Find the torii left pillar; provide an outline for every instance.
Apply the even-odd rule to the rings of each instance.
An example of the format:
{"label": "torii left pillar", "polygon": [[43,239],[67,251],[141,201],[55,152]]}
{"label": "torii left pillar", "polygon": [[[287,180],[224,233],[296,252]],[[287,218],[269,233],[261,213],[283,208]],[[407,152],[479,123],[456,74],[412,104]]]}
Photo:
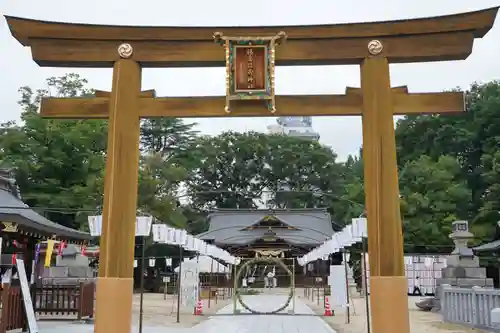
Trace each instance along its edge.
{"label": "torii left pillar", "polygon": [[97,284],[95,323],[95,333],[131,332],[133,285],[133,271],[137,196],[139,153],[139,100],[141,92],[141,66],[135,61],[129,58],[132,54],[125,48],[119,51],[122,58],[116,61],[113,68],[113,81],[110,96],[108,128],[108,141],[104,196],[103,219],[103,230],[100,244],[101,251]]}

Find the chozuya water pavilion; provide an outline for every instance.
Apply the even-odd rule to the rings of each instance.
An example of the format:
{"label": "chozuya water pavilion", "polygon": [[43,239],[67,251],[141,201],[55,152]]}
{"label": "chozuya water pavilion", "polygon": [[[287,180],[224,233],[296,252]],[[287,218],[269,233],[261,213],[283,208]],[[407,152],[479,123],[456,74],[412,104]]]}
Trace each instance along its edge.
{"label": "chozuya water pavilion", "polygon": [[[112,92],[96,94],[96,98],[44,99],[41,109],[42,116],[54,118],[109,118],[108,158],[106,172],[103,233],[96,313],[96,332],[129,332],[131,328],[133,255],[137,193],[139,118],[148,117],[300,116],[362,115],[366,205],[368,221],[372,325],[374,333],[409,333],[409,327],[406,279],[404,275],[403,250],[393,118],[395,114],[444,113],[465,111],[463,94],[455,92],[410,94],[406,88],[391,88],[389,63],[400,63],[463,60],[471,54],[475,38],[483,38],[494,24],[498,8],[484,10],[447,16],[386,22],[308,26],[236,27],[134,27],[55,23],[12,17],[6,17],[12,35],[24,46],[31,47],[33,59],[41,66],[113,68]],[[321,65],[347,64],[360,66],[361,89],[350,89],[343,95],[309,95],[275,96],[271,94],[276,110],[255,103],[233,103],[230,115],[225,110],[227,96],[213,97],[176,97],[156,98],[151,91],[141,92],[141,67],[222,67],[226,65],[226,51],[212,40],[215,33],[246,39],[269,39],[282,31],[286,33],[287,39],[271,56],[270,66]]]}

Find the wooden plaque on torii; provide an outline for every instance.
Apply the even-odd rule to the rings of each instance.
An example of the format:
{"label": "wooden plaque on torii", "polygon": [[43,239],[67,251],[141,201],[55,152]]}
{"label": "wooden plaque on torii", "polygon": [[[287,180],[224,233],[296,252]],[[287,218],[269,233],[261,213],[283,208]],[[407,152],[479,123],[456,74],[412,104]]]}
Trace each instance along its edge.
{"label": "wooden plaque on torii", "polygon": [[106,171],[102,247],[96,307],[96,332],[131,332],[133,256],[139,150],[139,119],[146,117],[225,117],[226,97],[170,97],[156,98],[151,91],[141,92],[141,67],[225,67],[225,51],[213,42],[213,32],[221,31],[230,36],[275,36],[276,31],[286,31],[287,41],[276,50],[275,64],[279,66],[352,64],[361,66],[361,89],[348,89],[344,95],[275,95],[276,110],[273,115],[264,104],[247,103],[231,105],[230,116],[309,116],[362,115],[365,187],[369,242],[372,327],[374,333],[409,333],[407,283],[404,272],[403,251],[393,116],[405,114],[463,112],[464,108],[463,94],[458,92],[412,94],[404,87],[390,88],[389,63],[427,62],[465,59],[471,54],[474,38],[482,38],[492,28],[498,9],[498,7],[479,11],[446,16],[400,21],[311,26],[262,27],[133,27],[55,23],[6,16],[11,33],[22,45],[31,47],[33,58],[40,66],[65,67],[113,67],[113,83],[111,93],[100,92],[93,98],[47,98],[42,101],[41,115],[52,118],[109,118],[108,150]]}

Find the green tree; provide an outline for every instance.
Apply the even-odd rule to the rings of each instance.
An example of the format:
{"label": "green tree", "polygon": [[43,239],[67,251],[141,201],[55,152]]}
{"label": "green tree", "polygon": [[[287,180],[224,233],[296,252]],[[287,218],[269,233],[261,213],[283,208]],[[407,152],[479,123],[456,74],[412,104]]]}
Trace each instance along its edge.
{"label": "green tree", "polygon": [[[345,181],[343,193],[340,197],[338,204],[335,207],[338,215],[344,216],[341,219],[347,222],[354,217],[364,215],[365,211],[364,202],[365,204],[364,181],[364,174],[362,157],[357,156],[349,155],[344,163],[345,173]],[[361,150],[359,155],[361,156]]]}
{"label": "green tree", "polygon": [[440,251],[442,245],[452,245],[448,236],[451,232],[451,222],[464,217],[459,214],[464,213],[462,207],[466,206],[470,197],[470,192],[465,181],[461,177],[461,170],[460,165],[454,157],[441,156],[436,163],[429,157],[425,155],[416,160],[407,162],[400,171],[401,209],[404,229],[405,249],[409,252],[420,253]]}
{"label": "green tree", "polygon": [[185,227],[188,221],[177,198],[179,186],[187,178],[189,170],[193,167],[194,160],[190,150],[197,136],[198,132],[193,129],[196,123],[185,123],[181,118],[151,118],[141,121],[141,163],[139,179],[139,197],[138,204],[140,209],[146,211],[165,223],[179,227]]}
{"label": "green tree", "polygon": [[251,132],[242,134],[233,132],[228,132],[212,137],[208,136],[202,137],[193,145],[192,151],[198,160],[197,166],[191,173],[186,185],[194,206],[199,209],[222,208],[255,208],[254,200],[260,200],[267,185],[263,179],[263,175],[267,167],[264,162],[267,151],[266,136],[260,133]]}
{"label": "green tree", "polygon": [[187,173],[184,168],[166,162],[160,153],[151,153],[141,157],[140,171],[139,176],[138,203],[138,209],[153,216],[158,220],[173,226],[180,227],[185,227],[187,220],[180,209],[178,209],[178,202],[176,198],[178,186],[180,182],[186,179]]}
{"label": "green tree", "polygon": [[[99,213],[103,202],[103,192],[107,137],[107,122],[103,120],[59,120],[44,119],[37,113],[43,97],[70,97],[93,96],[93,90],[86,87],[88,81],[76,74],[67,74],[61,77],[51,77],[46,80],[46,89],[35,90],[29,87],[20,88],[21,98],[19,102],[22,112],[21,117],[22,123],[8,122],[0,125],[0,156],[1,166],[15,169],[17,182],[24,200],[29,206],[44,207],[45,216],[58,223],[71,227],[85,229],[88,214]],[[194,124],[184,124],[181,119],[173,118],[164,119],[148,119],[141,122],[141,148],[138,208],[142,212],[154,215],[158,219],[177,226],[185,225],[186,220],[175,198],[179,184],[187,178],[191,157],[186,147],[190,146],[197,133],[193,129]]]}
{"label": "green tree", "polygon": [[[79,228],[88,213],[78,214],[78,210],[95,210],[102,201],[102,191],[107,131],[106,122],[101,120],[56,120],[42,119],[37,112],[42,98],[47,96],[74,97],[92,95],[92,90],[86,88],[87,81],[76,74],[68,74],[61,77],[51,77],[46,80],[47,89],[34,90],[29,87],[20,87],[21,124],[10,122],[2,124],[0,131],[0,158],[2,167],[13,168],[16,173],[16,180],[23,198],[31,206],[47,207],[45,214],[49,219],[69,227]],[[67,211],[58,211],[59,207]]]}
{"label": "green tree", "polygon": [[397,122],[396,133],[399,163],[403,166],[406,162],[415,160],[422,155],[426,155],[437,161],[441,155],[453,156],[459,162],[461,169],[460,178],[466,181],[471,193],[468,205],[462,207],[468,212],[466,217],[471,223],[478,237],[485,235],[492,234],[496,223],[500,218],[500,203],[498,197],[498,167],[496,162],[500,140],[500,119],[498,115],[500,108],[500,81],[494,81],[484,84],[473,84],[466,93],[467,111],[461,114],[447,116],[441,115],[428,115],[407,117]]}
{"label": "green tree", "polygon": [[180,118],[149,118],[141,121],[141,126],[140,130],[141,136],[141,151],[146,154],[151,152],[158,153],[164,158],[172,162],[179,162],[181,159],[184,166],[189,167],[191,158],[188,149],[191,147],[199,132],[193,129],[197,123],[186,123]]}
{"label": "green tree", "polygon": [[187,181],[187,187],[195,207],[205,209],[216,208],[254,208],[259,206],[297,208],[330,207],[334,217],[345,216],[338,210],[340,199],[345,193],[344,188],[345,174],[347,170],[343,164],[336,162],[336,155],[330,148],[325,147],[314,141],[293,137],[252,132],[244,133],[227,132],[214,137],[202,137],[196,144],[195,150],[200,162]]}

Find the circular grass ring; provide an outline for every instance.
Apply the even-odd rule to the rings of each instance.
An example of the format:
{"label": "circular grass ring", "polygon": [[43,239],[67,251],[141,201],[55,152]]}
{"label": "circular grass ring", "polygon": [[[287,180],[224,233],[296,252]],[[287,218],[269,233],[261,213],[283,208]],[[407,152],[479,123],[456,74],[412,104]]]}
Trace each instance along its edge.
{"label": "circular grass ring", "polygon": [[[284,269],[290,277],[292,277],[292,273],[284,263],[279,258],[269,257],[257,257],[248,261],[241,266],[237,273],[235,277],[237,280],[235,281],[240,281],[241,274],[247,267],[247,266],[261,262],[268,263],[273,263],[284,268]],[[260,314],[267,315],[279,313],[287,308],[291,302],[293,298],[294,294],[293,288],[290,288],[290,292],[286,301],[282,306],[275,310],[266,312],[257,311],[251,308],[244,302],[240,293],[240,286],[235,291],[236,296],[240,304],[248,311],[254,314]]]}

